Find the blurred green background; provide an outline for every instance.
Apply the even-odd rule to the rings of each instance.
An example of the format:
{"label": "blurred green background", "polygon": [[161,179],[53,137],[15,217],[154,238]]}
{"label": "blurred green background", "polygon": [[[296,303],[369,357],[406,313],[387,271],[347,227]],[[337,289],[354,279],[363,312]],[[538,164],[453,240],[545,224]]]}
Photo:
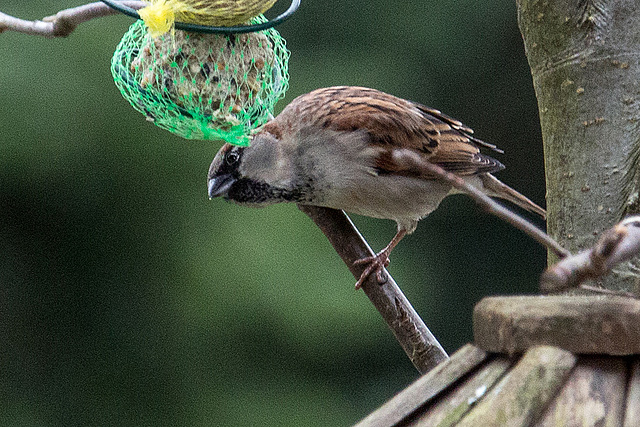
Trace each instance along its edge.
{"label": "blurred green background", "polygon": [[[52,40],[12,33],[0,34],[0,290],[0,424],[13,426],[246,425],[308,426],[349,425],[361,419],[419,376],[363,293],[353,291],[354,280],[319,230],[293,204],[253,210],[206,198],[206,171],[220,143],[182,140],[149,124],[120,97],[109,72],[110,55],[132,19],[119,15],[86,23],[68,38]],[[279,27],[291,50],[291,87],[279,110],[296,96],[319,87],[341,84],[370,86],[438,108],[474,128],[477,136],[506,150],[498,158],[508,166],[498,177],[541,204],[544,199],[543,158],[536,103],[517,25],[515,1],[305,1],[294,18]],[[474,304],[486,295],[534,293],[546,252],[518,231],[485,214],[463,195],[449,199],[394,250],[390,271],[432,331],[450,353],[472,339],[471,317]],[[82,3],[77,1],[2,1],[1,11],[27,19],[36,19]],[[393,222],[353,217],[373,248],[382,249],[396,230]]]}

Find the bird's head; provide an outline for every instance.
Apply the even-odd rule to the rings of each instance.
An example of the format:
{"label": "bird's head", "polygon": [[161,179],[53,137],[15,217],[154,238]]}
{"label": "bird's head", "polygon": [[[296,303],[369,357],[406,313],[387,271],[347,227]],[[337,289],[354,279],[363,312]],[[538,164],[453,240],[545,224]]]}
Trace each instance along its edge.
{"label": "bird's head", "polygon": [[256,134],[249,147],[241,147],[225,144],[216,155],[209,169],[208,176],[208,193],[210,198],[222,196],[227,200],[243,205],[258,206],[264,206],[281,202],[298,202],[299,191],[296,190],[290,168],[285,165],[288,161],[287,157],[283,156],[282,149],[277,138],[268,132]]}

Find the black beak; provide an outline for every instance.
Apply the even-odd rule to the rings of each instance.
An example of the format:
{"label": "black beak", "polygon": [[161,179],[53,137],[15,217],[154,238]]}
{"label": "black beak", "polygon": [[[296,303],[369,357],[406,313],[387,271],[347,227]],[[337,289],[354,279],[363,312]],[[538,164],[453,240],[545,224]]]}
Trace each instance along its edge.
{"label": "black beak", "polygon": [[228,191],[231,187],[237,180],[230,174],[222,174],[209,179],[208,184],[208,193],[210,198],[226,195]]}

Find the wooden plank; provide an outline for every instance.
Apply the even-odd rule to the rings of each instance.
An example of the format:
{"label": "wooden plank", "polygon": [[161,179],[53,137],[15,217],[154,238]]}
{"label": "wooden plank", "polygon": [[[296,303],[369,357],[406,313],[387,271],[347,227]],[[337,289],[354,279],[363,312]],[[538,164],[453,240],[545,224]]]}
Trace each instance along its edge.
{"label": "wooden plank", "polygon": [[549,345],[562,348],[577,354],[596,354],[625,355],[640,354],[640,300],[622,297],[600,296],[556,296],[492,297],[481,300],[474,309],[474,336],[476,345],[487,351],[512,354],[522,352],[535,345]]}
{"label": "wooden plank", "polygon": [[538,418],[563,384],[576,363],[576,356],[565,350],[554,347],[540,346],[528,350],[519,361],[457,425],[461,427],[491,427],[528,426]]}
{"label": "wooden plank", "polygon": [[636,356],[631,365],[631,376],[628,383],[626,405],[624,423],[624,427],[635,427],[640,426],[640,356]]}
{"label": "wooden plank", "polygon": [[427,403],[437,395],[483,362],[487,358],[487,353],[468,343],[453,354],[449,360],[440,364],[398,394],[360,422],[356,427],[381,426],[389,426],[397,424],[409,416],[419,408]]}
{"label": "wooden plank", "polygon": [[[554,400],[536,426],[545,427],[559,426],[608,427],[621,427],[624,409],[627,367],[623,357],[580,357],[576,366],[561,391]],[[640,403],[636,400],[636,405]]]}
{"label": "wooden plank", "polygon": [[408,426],[433,427],[431,426],[445,427],[454,426],[494,385],[510,367],[512,363],[507,357],[501,357],[489,362],[478,371],[466,379],[460,384],[454,388],[445,396],[440,399],[423,414],[407,424]]}

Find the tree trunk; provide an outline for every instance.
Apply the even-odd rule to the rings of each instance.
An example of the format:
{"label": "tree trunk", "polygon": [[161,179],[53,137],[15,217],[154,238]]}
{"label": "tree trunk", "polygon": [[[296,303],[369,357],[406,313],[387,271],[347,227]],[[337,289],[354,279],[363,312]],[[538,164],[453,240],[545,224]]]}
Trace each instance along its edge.
{"label": "tree trunk", "polygon": [[[519,25],[523,38],[537,96],[544,146],[547,192],[548,232],[572,252],[591,246],[600,233],[627,215],[640,212],[640,110],[640,9],[637,0],[517,0]],[[638,260],[622,266],[602,284],[609,289],[637,291]],[[550,263],[556,260],[550,255]]]}

